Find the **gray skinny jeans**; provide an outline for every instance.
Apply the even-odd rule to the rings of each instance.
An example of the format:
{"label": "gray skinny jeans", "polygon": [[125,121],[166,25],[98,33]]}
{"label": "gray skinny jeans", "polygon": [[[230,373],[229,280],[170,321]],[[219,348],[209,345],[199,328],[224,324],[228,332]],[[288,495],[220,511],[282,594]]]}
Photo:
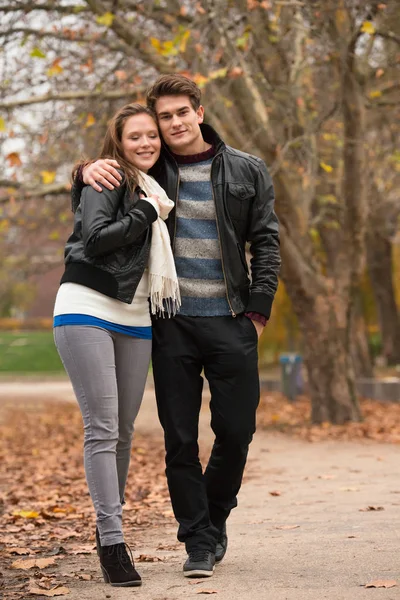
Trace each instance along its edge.
{"label": "gray skinny jeans", "polygon": [[91,326],[68,325],[54,328],[54,337],[56,346],[72,384],[82,414],[84,426],[84,463],[87,482],[97,518],[97,525],[102,546],[113,545],[124,541],[122,529],[122,505],[129,466],[134,422],[141,404],[151,355],[151,340],[141,339]]}

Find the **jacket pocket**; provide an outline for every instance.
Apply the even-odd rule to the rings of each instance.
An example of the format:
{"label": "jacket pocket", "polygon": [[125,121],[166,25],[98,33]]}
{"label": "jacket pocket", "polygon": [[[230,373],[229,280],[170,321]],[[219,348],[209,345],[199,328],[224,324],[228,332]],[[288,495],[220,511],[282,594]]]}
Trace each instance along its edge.
{"label": "jacket pocket", "polygon": [[249,200],[255,196],[255,186],[249,183],[227,183],[227,204],[229,212],[232,218],[236,220],[243,220],[247,217],[249,204]]}

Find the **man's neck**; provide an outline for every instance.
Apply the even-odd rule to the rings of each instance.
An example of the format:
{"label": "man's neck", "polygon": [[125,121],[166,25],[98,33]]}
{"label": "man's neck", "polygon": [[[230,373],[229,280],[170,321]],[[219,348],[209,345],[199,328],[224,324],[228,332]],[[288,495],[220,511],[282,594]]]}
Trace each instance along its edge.
{"label": "man's neck", "polygon": [[202,138],[193,144],[188,147],[180,148],[173,148],[169,147],[170,151],[175,155],[186,156],[196,155],[205,152],[210,149],[212,145],[208,143]]}
{"label": "man's neck", "polygon": [[171,151],[172,156],[174,157],[178,165],[188,164],[192,164],[201,162],[209,160],[213,158],[215,154],[215,148],[211,145],[207,144],[208,148],[204,151],[199,153],[193,154],[184,155],[182,154],[178,155]]}

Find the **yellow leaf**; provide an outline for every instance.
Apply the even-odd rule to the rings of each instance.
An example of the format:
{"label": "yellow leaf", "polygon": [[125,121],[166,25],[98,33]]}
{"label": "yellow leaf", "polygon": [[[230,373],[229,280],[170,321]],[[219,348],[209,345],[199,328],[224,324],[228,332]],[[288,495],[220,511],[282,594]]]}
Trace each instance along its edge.
{"label": "yellow leaf", "polygon": [[369,93],[369,97],[373,99],[374,98],[378,98],[382,96],[382,92],[379,90],[374,90]]}
{"label": "yellow leaf", "polygon": [[53,232],[51,232],[48,237],[49,240],[57,241],[60,237],[59,232],[55,231]]}
{"label": "yellow leaf", "polygon": [[92,126],[96,123],[96,120],[93,114],[91,113],[90,112],[87,116],[87,119],[85,124],[85,128],[88,128]]}
{"label": "yellow leaf", "polygon": [[360,30],[362,33],[366,33],[372,35],[376,32],[376,30],[374,24],[370,21],[364,21],[362,25]]}
{"label": "yellow leaf", "polygon": [[63,72],[63,68],[61,65],[61,59],[59,58],[54,60],[50,68],[46,72],[49,77],[52,77],[57,75]]}
{"label": "yellow leaf", "polygon": [[204,76],[199,73],[196,73],[193,77],[193,81],[197,84],[199,88],[203,88],[209,80],[208,78]]}
{"label": "yellow leaf", "polygon": [[36,47],[30,52],[30,56],[34,58],[40,58],[42,59],[46,57],[46,55],[40,50],[41,49]]}
{"label": "yellow leaf", "polygon": [[41,171],[40,174],[41,175],[43,184],[45,184],[45,185],[53,183],[55,179],[56,173],[57,172],[49,171]]}
{"label": "yellow leaf", "polygon": [[320,162],[320,165],[323,170],[328,173],[332,172],[333,171],[333,167],[332,166],[327,164],[323,162]]}
{"label": "yellow leaf", "polygon": [[6,126],[4,118],[0,117],[0,132],[2,132],[6,131]]}
{"label": "yellow leaf", "polygon": [[226,77],[228,69],[226,68],[223,68],[216,70],[209,73],[209,78],[212,80]]}
{"label": "yellow leaf", "polygon": [[189,30],[186,30],[183,34],[179,46],[179,51],[183,54],[186,50],[187,43],[190,37],[191,33]]}
{"label": "yellow leaf", "polygon": [[18,516],[23,518],[32,519],[39,517],[39,513],[35,511],[31,511],[17,510],[13,512],[13,516]]}
{"label": "yellow leaf", "polygon": [[102,15],[96,17],[96,22],[100,25],[102,25],[106,27],[111,27],[115,17],[112,12],[107,12]]}
{"label": "yellow leaf", "polygon": [[150,42],[153,47],[158,51],[162,50],[161,49],[162,44],[160,40],[156,38],[152,37],[151,39],[150,37]]}

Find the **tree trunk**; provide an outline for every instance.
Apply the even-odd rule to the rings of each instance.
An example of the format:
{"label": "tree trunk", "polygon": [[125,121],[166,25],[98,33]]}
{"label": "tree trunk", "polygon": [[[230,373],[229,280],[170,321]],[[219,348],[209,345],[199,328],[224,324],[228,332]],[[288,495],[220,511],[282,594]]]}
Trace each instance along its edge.
{"label": "tree trunk", "polygon": [[383,352],[388,364],[400,364],[400,321],[398,309],[396,304],[394,287],[393,282],[393,268],[392,245],[388,239],[374,227],[374,231],[369,233],[367,249],[368,270],[376,302],[379,324],[382,340]]}
{"label": "tree trunk", "polygon": [[307,369],[312,408],[311,418],[313,423],[330,422],[336,424],[342,424],[349,421],[361,421],[361,415],[355,387],[355,377],[351,352],[351,318],[348,303],[345,299],[333,294],[318,295],[312,308],[299,320],[304,341],[304,356]]}
{"label": "tree trunk", "polygon": [[358,292],[355,299],[355,304],[353,314],[351,341],[351,351],[354,367],[356,377],[371,378],[373,377],[373,366],[370,353],[368,341],[368,334],[365,320],[362,311],[360,292]]}

